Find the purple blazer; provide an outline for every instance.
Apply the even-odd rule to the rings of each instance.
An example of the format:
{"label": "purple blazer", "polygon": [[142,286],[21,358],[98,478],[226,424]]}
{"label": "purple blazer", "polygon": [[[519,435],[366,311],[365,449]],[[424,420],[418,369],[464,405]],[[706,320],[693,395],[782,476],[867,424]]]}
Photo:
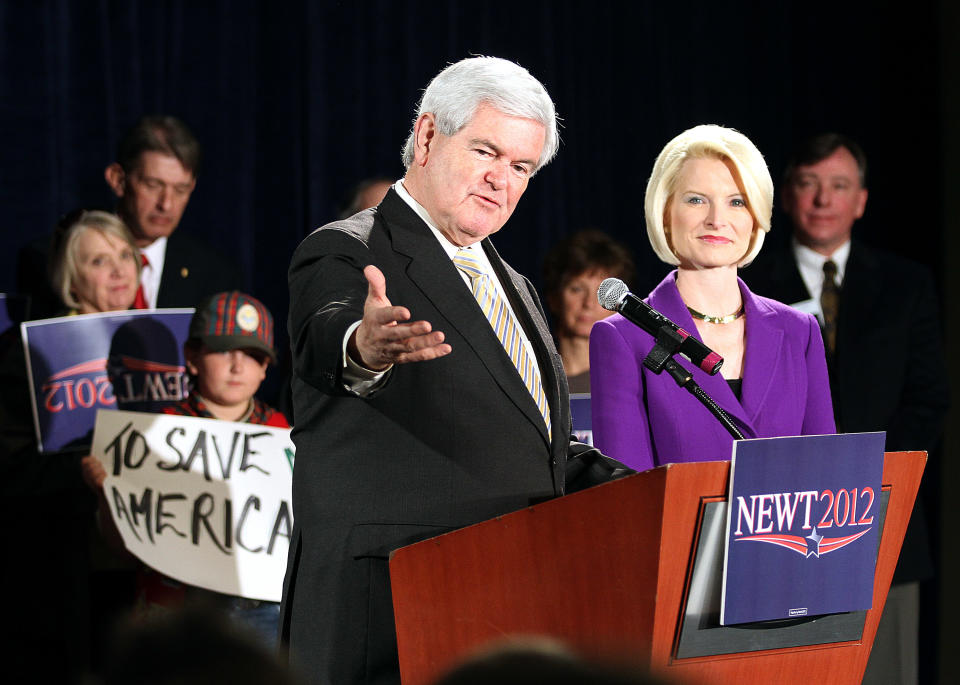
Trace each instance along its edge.
{"label": "purple blazer", "polygon": [[[664,463],[721,460],[730,459],[733,438],[697,399],[665,373],[657,375],[645,368],[642,362],[653,346],[654,338],[618,314],[595,323],[590,336],[591,406],[594,444],[605,454],[641,472]],[[711,377],[678,355],[678,363],[693,371],[694,379],[732,418],[746,438],[836,433],[823,343],[816,318],[776,301],[752,294],[738,278],[746,315],[746,346],[743,364],[742,400],[738,400],[720,374]],[[701,337],[677,290],[674,270],[652,291],[646,302],[697,338]]]}

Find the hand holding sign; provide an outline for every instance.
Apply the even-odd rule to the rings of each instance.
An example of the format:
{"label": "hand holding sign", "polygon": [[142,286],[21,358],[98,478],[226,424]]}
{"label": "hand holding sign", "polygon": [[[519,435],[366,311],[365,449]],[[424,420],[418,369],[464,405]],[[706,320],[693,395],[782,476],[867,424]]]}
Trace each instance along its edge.
{"label": "hand holding sign", "polygon": [[97,458],[92,455],[87,455],[81,459],[81,476],[87,486],[96,493],[101,493],[107,473],[101,462]]}
{"label": "hand holding sign", "polygon": [[[290,505],[293,447],[287,429],[182,416],[118,411],[98,412],[92,452],[106,475],[103,485],[109,507],[127,549],[151,567],[182,582],[233,595],[273,601],[280,599],[288,546],[293,523]],[[89,467],[92,478],[98,470]]]}

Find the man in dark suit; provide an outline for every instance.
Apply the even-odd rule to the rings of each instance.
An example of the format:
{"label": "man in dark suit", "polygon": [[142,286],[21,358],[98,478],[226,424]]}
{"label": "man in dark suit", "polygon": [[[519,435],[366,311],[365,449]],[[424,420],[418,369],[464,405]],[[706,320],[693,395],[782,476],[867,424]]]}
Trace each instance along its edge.
{"label": "man in dark suit", "polygon": [[[200,144],[183,122],[173,116],[149,115],[141,118],[119,141],[116,160],[105,168],[105,180],[118,198],[116,212],[131,231],[146,261],[141,272],[142,299],[138,297],[138,307],[192,307],[216,292],[242,288],[243,284],[238,267],[189,233],[176,230],[195,187],[201,157]],[[50,287],[46,267],[49,237],[30,244],[21,251],[18,262],[18,289],[31,296],[30,318],[50,317],[64,307]]]}
{"label": "man in dark suit", "polygon": [[568,393],[562,367],[533,286],[501,260],[488,237],[505,224],[534,173],[554,156],[558,144],[555,110],[543,86],[520,66],[495,58],[470,58],[446,68],[426,88],[404,155],[407,172],[377,207],[314,231],[297,249],[289,271],[296,456],[293,499],[295,522],[284,589],[282,631],[295,667],[312,683],[400,682],[387,561],[391,551],[406,544],[485,519],[613,477],[619,465],[571,439]]}
{"label": "man in dark suit", "polygon": [[152,115],[143,117],[119,142],[117,160],[105,169],[105,180],[118,198],[117,212],[130,229],[142,254],[147,260],[141,273],[141,282],[146,305],[150,307],[192,307],[211,294],[242,287],[238,268],[195,237],[177,229],[195,186],[201,156],[199,143],[183,122],[172,116]]}
{"label": "man in dark suit", "polygon": [[[839,134],[822,134],[804,142],[787,169],[781,199],[794,227],[793,241],[786,249],[763,255],[742,276],[753,291],[816,313],[822,321],[836,421],[839,432],[887,431],[886,450],[933,450],[938,441],[948,402],[936,296],[932,276],[926,268],[851,239],[853,225],[864,213],[867,199],[865,155],[857,143]],[[863,682],[917,682],[918,584],[933,573],[922,506],[917,502]]]}

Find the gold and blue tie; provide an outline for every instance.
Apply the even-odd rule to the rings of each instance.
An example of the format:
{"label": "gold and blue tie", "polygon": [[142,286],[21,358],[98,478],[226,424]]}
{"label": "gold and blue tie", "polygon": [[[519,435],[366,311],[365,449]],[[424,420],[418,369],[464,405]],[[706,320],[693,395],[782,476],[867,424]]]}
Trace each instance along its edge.
{"label": "gold and blue tie", "polygon": [[453,261],[457,268],[469,277],[473,295],[535,402],[547,428],[548,436],[551,430],[549,405],[544,391],[539,372],[524,343],[520,328],[503,299],[478,262],[467,248],[461,248],[454,257]]}

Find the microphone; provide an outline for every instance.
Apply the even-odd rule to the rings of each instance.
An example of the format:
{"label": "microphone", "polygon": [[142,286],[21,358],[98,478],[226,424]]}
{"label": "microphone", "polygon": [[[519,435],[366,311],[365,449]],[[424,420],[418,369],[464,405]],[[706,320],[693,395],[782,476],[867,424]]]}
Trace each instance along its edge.
{"label": "microphone", "polygon": [[656,338],[660,330],[665,327],[678,335],[683,340],[676,351],[710,375],[715,375],[721,368],[723,359],[704,344],[671,321],[628,290],[627,286],[622,280],[615,278],[607,278],[600,284],[597,295],[600,305],[608,310],[620,313],[625,318]]}

